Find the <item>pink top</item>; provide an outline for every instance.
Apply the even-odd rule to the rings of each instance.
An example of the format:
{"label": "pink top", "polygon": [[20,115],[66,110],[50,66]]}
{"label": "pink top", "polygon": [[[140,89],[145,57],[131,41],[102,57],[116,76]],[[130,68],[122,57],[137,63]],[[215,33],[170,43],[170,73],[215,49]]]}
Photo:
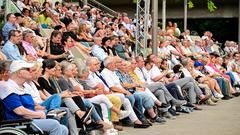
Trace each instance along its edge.
{"label": "pink top", "polygon": [[220,74],[222,74],[220,70],[218,69],[217,68],[214,64],[210,63],[208,63],[207,66],[211,67],[214,71]]}
{"label": "pink top", "polygon": [[23,46],[25,50],[28,55],[32,55],[33,57],[37,59],[38,57],[37,52],[33,46],[32,45],[32,44],[25,41],[22,41],[22,46]]}
{"label": "pink top", "polygon": [[210,63],[208,63],[207,66],[211,67],[214,71],[222,75],[222,76],[228,80],[230,80],[230,76],[228,75],[223,74],[214,64]]}

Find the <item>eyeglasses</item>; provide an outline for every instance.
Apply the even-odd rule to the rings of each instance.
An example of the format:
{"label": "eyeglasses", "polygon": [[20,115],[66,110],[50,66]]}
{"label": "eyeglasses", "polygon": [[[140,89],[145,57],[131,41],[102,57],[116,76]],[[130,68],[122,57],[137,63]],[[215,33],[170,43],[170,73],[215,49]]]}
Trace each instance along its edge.
{"label": "eyeglasses", "polygon": [[30,68],[21,68],[23,69],[19,69],[22,70],[30,71]]}

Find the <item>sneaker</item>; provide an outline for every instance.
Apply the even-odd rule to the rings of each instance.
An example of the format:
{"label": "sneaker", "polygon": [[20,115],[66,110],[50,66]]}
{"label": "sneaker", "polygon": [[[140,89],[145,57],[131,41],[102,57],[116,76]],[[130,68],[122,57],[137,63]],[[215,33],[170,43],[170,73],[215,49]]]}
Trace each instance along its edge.
{"label": "sneaker", "polygon": [[63,109],[56,109],[52,110],[47,113],[47,117],[49,118],[52,117],[56,117],[60,118],[64,116],[66,113],[67,112]]}
{"label": "sneaker", "polygon": [[216,106],[218,104],[214,103],[211,99],[209,99],[206,101],[207,105],[212,106]]}
{"label": "sneaker", "polygon": [[106,130],[103,135],[118,135],[118,130],[117,130],[113,128]]}
{"label": "sneaker", "polygon": [[163,118],[158,116],[154,117],[156,118],[151,119],[151,122],[154,122],[152,123],[156,122],[162,124],[163,124],[167,121]]}
{"label": "sneaker", "polygon": [[215,98],[220,98],[218,99],[223,98],[223,95],[218,93],[215,91],[212,92]]}
{"label": "sneaker", "polygon": [[119,114],[119,118],[120,120],[125,118],[129,116],[131,112],[129,111],[123,111],[121,110]]}
{"label": "sneaker", "polygon": [[170,113],[168,112],[164,112],[163,114],[163,118],[164,117],[168,119],[176,119],[176,116],[174,116]]}
{"label": "sneaker", "polygon": [[177,112],[172,108],[171,108],[168,110],[170,114],[171,113],[173,116],[177,116],[181,114]]}
{"label": "sneaker", "polygon": [[157,106],[157,109],[164,112],[169,111],[167,110],[172,107],[171,106],[170,104],[162,103],[161,106]]}
{"label": "sneaker", "polygon": [[182,100],[172,99],[171,102],[173,106],[179,106],[184,105],[188,102],[186,100]]}

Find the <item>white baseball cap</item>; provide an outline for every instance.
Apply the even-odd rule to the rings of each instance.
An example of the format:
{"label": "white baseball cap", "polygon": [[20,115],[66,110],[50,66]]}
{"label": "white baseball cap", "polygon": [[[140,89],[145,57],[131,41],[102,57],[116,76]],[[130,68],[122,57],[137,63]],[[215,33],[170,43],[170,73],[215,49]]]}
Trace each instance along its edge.
{"label": "white baseball cap", "polygon": [[30,63],[23,60],[16,60],[12,61],[12,63],[10,65],[10,73],[13,73],[21,69],[26,68],[30,68],[34,66],[36,64],[34,63]]}

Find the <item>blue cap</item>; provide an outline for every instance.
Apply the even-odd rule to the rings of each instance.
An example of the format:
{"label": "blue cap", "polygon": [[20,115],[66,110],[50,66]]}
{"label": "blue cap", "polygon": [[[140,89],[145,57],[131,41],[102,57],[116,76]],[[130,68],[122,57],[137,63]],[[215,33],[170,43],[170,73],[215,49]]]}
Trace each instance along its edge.
{"label": "blue cap", "polygon": [[205,65],[201,63],[202,62],[196,61],[195,60],[194,67],[203,66]]}

